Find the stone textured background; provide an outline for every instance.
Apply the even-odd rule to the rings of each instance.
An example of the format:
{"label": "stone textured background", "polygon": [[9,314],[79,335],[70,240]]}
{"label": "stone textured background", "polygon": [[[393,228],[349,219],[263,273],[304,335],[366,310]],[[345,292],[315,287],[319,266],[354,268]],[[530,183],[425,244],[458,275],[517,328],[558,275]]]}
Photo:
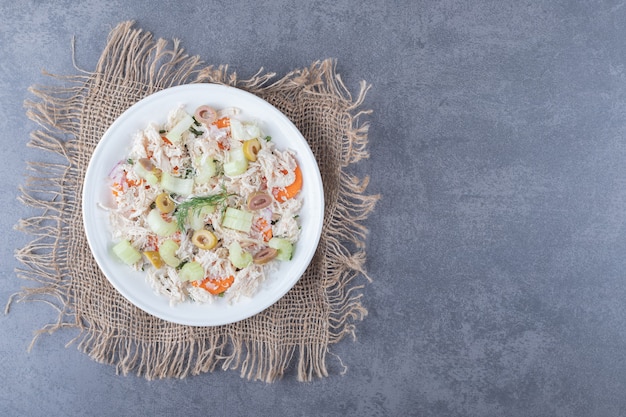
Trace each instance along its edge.
{"label": "stone textured background", "polygon": [[5,416],[107,415],[404,416],[626,416],[626,139],[626,7],[619,1],[356,1],[346,0],[295,2],[270,0],[260,3],[203,1],[14,1],[0,0],[0,135],[2,139],[1,190],[0,301],[29,284],[15,277],[13,252],[30,239],[12,227],[31,212],[15,200],[27,174],[25,162],[47,157],[24,146],[36,126],[25,117],[23,105],[29,85],[53,83],[40,71],[74,75],[71,42],[75,35],[77,67],[93,70],[111,27],[128,18],[157,37],[179,38],[186,50],[212,64],[227,64],[245,79],[262,67],[279,75],[328,57],[337,58],[339,74],[354,93],[362,79],[373,84],[363,108],[369,108],[371,158],[354,166],[354,174],[371,176],[369,192],[384,195],[368,224],[368,269],[374,281],[362,290],[369,315],[356,327],[357,340],[346,339],[331,349],[349,369],[343,377],[339,361],[331,359],[331,377],[303,385],[289,376],[273,385],[243,380],[234,372],[219,372],[180,380],[148,381],[132,376],[116,376],[113,368],[93,362],[68,342],[77,334],[69,330],[40,338],[30,353],[26,351],[35,330],[55,319],[57,314],[44,303],[17,304],[0,319],[0,409]]}

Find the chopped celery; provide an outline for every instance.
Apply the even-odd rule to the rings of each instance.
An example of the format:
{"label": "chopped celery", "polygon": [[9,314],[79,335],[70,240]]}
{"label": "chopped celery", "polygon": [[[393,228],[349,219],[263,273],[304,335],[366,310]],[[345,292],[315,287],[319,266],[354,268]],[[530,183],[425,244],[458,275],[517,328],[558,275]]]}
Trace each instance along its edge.
{"label": "chopped celery", "polygon": [[222,193],[210,195],[193,197],[184,201],[177,206],[176,211],[177,224],[180,230],[184,231],[188,220],[188,216],[205,206],[216,206],[222,204],[230,195],[222,191]]}
{"label": "chopped celery", "polygon": [[293,244],[288,240],[283,238],[273,237],[268,241],[268,246],[278,251],[276,258],[283,261],[288,261],[292,259],[293,253]]}
{"label": "chopped celery", "polygon": [[205,156],[196,159],[196,175],[194,179],[197,184],[203,184],[209,181],[213,177],[217,174],[217,167],[215,162],[211,156]]}
{"label": "chopped celery", "polygon": [[232,160],[224,163],[224,173],[231,177],[243,174],[247,170],[248,164],[247,160]]}
{"label": "chopped celery", "polygon": [[249,124],[244,124],[244,126],[250,139],[257,138],[261,137],[261,131],[259,127],[255,124],[251,123],[247,123]]}
{"label": "chopped celery", "polygon": [[206,223],[206,216],[214,212],[216,207],[213,205],[207,205],[202,207],[199,209],[195,210],[191,208],[189,210],[189,214],[188,219],[189,223],[189,227],[194,230],[198,230],[203,229]]}
{"label": "chopped celery", "polygon": [[132,265],[136,263],[142,259],[141,253],[131,245],[131,243],[127,240],[123,240],[113,246],[112,250],[115,255],[123,262],[128,265]]}
{"label": "chopped celery", "polygon": [[245,123],[231,117],[230,121],[231,135],[233,139],[242,142],[251,139],[260,137],[261,133],[261,129],[254,123]]}
{"label": "chopped celery", "polygon": [[177,194],[182,196],[186,196],[190,195],[193,191],[194,180],[191,178],[183,179],[185,178],[175,177],[170,174],[164,171],[161,178],[161,185],[166,191]]}
{"label": "chopped celery", "polygon": [[224,173],[229,176],[234,176],[242,174],[247,170],[248,166],[248,161],[245,156],[243,149],[240,147],[231,150],[228,154],[227,162],[224,163]]}
{"label": "chopped celery", "polygon": [[169,141],[175,144],[180,142],[182,133],[186,131],[191,127],[194,122],[193,118],[189,114],[185,114],[185,116],[178,122],[176,124],[165,136]]}
{"label": "chopped celery", "polygon": [[163,241],[159,247],[158,251],[161,258],[166,264],[172,267],[177,267],[182,261],[175,255],[180,246],[174,241],[169,239],[164,241]]}
{"label": "chopped celery", "polygon": [[247,132],[243,125],[239,120],[232,118],[231,117],[230,122],[231,135],[233,139],[239,141],[243,141],[249,139]]}
{"label": "chopped celery", "polygon": [[133,169],[137,175],[145,180],[150,185],[156,185],[159,181],[158,175],[156,174],[156,170],[149,171],[140,163],[133,164]]}
{"label": "chopped celery", "polygon": [[228,257],[232,264],[237,268],[242,269],[248,266],[254,260],[251,254],[243,251],[240,245],[237,241],[233,241],[228,247],[229,253]]}
{"label": "chopped celery", "polygon": [[195,281],[200,280],[204,278],[204,270],[201,264],[195,261],[187,263],[183,265],[179,272],[179,279],[182,281]]}
{"label": "chopped celery", "polygon": [[155,208],[151,210],[147,216],[146,220],[150,229],[159,236],[164,237],[168,237],[175,233],[178,229],[176,222],[172,221],[168,222],[167,220],[163,219],[159,210]]}
{"label": "chopped celery", "polygon": [[225,212],[222,222],[222,226],[243,232],[249,233],[252,225],[253,214],[248,212],[230,207],[228,207]]}

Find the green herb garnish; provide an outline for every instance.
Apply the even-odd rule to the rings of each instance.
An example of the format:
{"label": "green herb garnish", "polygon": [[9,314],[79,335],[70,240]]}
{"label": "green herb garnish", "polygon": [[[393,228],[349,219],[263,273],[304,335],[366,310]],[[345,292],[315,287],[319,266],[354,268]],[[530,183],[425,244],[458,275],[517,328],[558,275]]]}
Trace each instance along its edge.
{"label": "green herb garnish", "polygon": [[267,136],[263,139],[267,142],[271,141],[272,137],[271,139],[271,136],[267,135],[269,136]]}
{"label": "green herb garnish", "polygon": [[177,222],[179,230],[185,231],[185,224],[187,219],[190,214],[199,212],[203,207],[211,205],[215,206],[224,203],[228,198],[235,194],[229,194],[224,190],[218,194],[206,196],[199,196],[193,197],[179,204],[175,212]]}
{"label": "green herb garnish", "polygon": [[130,158],[128,158],[126,162],[131,165],[135,164],[134,163],[134,161]]}
{"label": "green herb garnish", "polygon": [[190,178],[194,176],[195,174],[195,169],[192,167],[187,167],[185,170],[183,175],[182,178]]}
{"label": "green herb garnish", "polygon": [[190,126],[189,128],[189,132],[190,130],[196,137],[199,136],[200,136],[204,133],[202,132],[197,130],[192,126]]}

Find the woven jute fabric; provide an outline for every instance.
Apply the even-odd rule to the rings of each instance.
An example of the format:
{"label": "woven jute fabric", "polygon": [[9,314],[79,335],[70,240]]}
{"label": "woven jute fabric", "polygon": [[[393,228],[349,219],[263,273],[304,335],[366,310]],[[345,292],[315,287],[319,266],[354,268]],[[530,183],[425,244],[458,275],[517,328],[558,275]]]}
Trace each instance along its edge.
{"label": "woven jute fabric", "polygon": [[[369,85],[363,82],[357,97],[353,99],[336,72],[334,60],[315,62],[310,67],[294,71],[275,81],[275,74],[260,72],[250,79],[241,80],[225,66],[207,66],[197,57],[187,55],[177,41],[158,39],[136,27],[134,22],[124,22],[112,29],[95,71],[78,71],[72,76],[54,76],[55,85],[31,87],[34,99],[26,101],[27,115],[42,127],[31,133],[29,145],[51,152],[49,162],[30,162],[29,178],[21,190],[21,202],[35,209],[36,214],[20,221],[17,227],[33,236],[32,242],[15,253],[22,265],[16,273],[19,277],[36,281],[34,285],[15,295],[15,301],[38,300],[47,302],[58,310],[58,317],[36,333],[44,333],[67,327],[79,329],[78,335],[71,341],[96,361],[114,365],[120,374],[135,373],[149,379],[174,377],[181,378],[221,368],[238,370],[244,378],[272,381],[290,372],[301,381],[328,375],[329,346],[354,333],[356,325],[366,314],[361,288],[370,279],[364,270],[366,229],[362,224],[374,207],[377,196],[366,195],[367,178],[357,178],[346,171],[349,166],[367,156],[367,123],[359,121],[367,111],[359,110]],[[231,85],[258,95],[282,111],[299,129],[307,140],[317,160],[322,175],[326,203],[321,241],[311,264],[294,288],[273,306],[253,317],[233,324],[215,327],[184,326],[161,320],[138,309],[119,294],[101,272],[91,254],[84,232],[81,205],[83,179],[93,150],[109,126],[122,112],[145,96],[171,86],[199,82]]]}

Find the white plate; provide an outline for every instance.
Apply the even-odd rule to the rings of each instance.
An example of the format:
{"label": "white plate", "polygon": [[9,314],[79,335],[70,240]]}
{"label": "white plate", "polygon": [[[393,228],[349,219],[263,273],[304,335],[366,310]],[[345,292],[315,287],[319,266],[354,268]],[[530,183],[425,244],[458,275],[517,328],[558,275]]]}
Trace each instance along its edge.
{"label": "white plate", "polygon": [[[323,224],[324,198],[321,176],[314,156],[305,139],[289,119],[273,106],[253,94],[231,87],[212,84],[190,84],[163,90],[147,97],[126,110],[108,129],[94,151],[85,176],[82,205],[86,236],[95,259],[103,273],[115,288],[128,300],[141,309],[164,320],[181,324],[197,326],[212,326],[233,323],[257,314],[273,304],[292,288],[307,268],[317,248]],[[295,249],[293,259],[289,262],[282,262],[279,269],[268,277],[253,297],[243,297],[230,305],[224,297],[207,304],[187,302],[170,307],[169,298],[154,293],[142,272],[135,271],[118,261],[111,253],[112,241],[108,213],[97,205],[111,200],[107,181],[108,175],[114,165],[129,153],[132,135],[146,127],[149,122],[165,123],[168,112],[178,104],[184,104],[188,112],[192,113],[198,105],[207,104],[216,108],[235,107],[241,109],[242,118],[257,121],[265,133],[271,136],[278,149],[291,149],[295,151],[304,179],[302,191],[303,205],[300,215],[301,225],[301,235]]]}

